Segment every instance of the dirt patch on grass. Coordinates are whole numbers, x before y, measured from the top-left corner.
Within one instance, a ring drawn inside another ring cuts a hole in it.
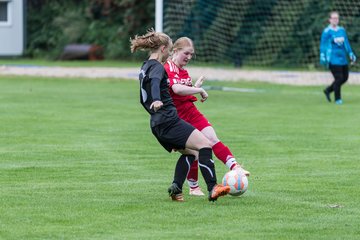
[[[279,84],[298,85],[325,85],[329,84],[334,80],[330,72],[320,72],[280,71],[258,70],[227,69],[203,67],[189,67],[188,70],[192,78],[196,79],[202,75],[204,75],[207,80],[230,81],[251,81],[275,83]],[[83,67],[55,67],[33,66],[8,66],[4,65],[0,67],[0,75],[38,76],[53,77],[73,77],[96,78],[138,79],[139,68],[122,68],[100,67],[91,67],[87,68]],[[360,73],[355,72],[351,72],[348,81],[349,84],[360,84]]]

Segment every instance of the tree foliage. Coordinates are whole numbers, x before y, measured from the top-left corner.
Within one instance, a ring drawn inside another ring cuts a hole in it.
[[[360,22],[360,4],[353,0],[253,0],[219,0],[215,1],[203,0],[165,0],[164,5],[164,31],[175,40],[179,37],[187,36],[193,39],[196,47],[197,59],[202,62],[210,62],[231,63],[237,66],[243,65],[266,66],[318,66],[319,43],[321,32],[327,24],[328,13],[332,10],[340,11],[341,20],[340,25],[345,26],[353,49],[356,53],[360,47],[360,35],[358,29]],[[106,58],[119,59],[126,59],[133,58],[129,50],[129,38],[137,34],[145,33],[147,29],[154,27],[154,18],[155,0],[45,0],[28,0],[27,40],[28,44],[26,54],[30,57],[46,56],[54,59],[58,57],[66,44],[76,43],[97,44],[104,48]],[[143,54],[137,54],[138,58]]]
[[[28,44],[26,52],[26,56],[31,57],[47,57],[55,59],[59,56],[65,45],[74,43],[83,44],[98,44],[104,48],[106,58],[130,58],[129,43],[129,38],[138,33],[143,33],[148,29],[154,26],[154,1],[128,0],[94,0],[90,1],[72,0],[28,0],[27,27],[27,40]]]

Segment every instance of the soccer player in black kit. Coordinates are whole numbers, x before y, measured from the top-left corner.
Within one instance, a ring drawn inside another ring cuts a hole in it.
[[[139,76],[140,84],[140,101],[144,108],[150,115],[150,125],[152,132],[162,146],[169,152],[176,150],[182,154],[178,160],[175,168],[174,179],[168,190],[170,197],[175,201],[184,201],[182,191],[182,187],[190,167],[196,156],[198,156],[200,168],[202,174],[205,180],[209,194],[208,201],[216,201],[218,197],[223,196],[229,193],[231,187],[222,185],[217,183],[214,161],[212,159],[212,149],[209,141],[201,132],[191,125],[179,118],[168,89],[168,76],[162,64],[166,61],[170,54],[172,47],[172,41],[169,36],[163,33],[155,32],[152,28],[144,35],[130,39],[131,45],[131,52],[138,50],[148,50],[150,53],[148,60],[143,63]]]

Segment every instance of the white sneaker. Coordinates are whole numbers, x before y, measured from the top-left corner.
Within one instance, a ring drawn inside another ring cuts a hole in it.
[[[237,164],[238,165],[234,166],[232,170],[242,171],[248,178],[250,176],[250,172],[242,168],[241,165]]]
[[[195,187],[197,188],[190,188],[189,193],[189,195],[198,196],[203,196],[205,195],[202,191],[200,187]]]

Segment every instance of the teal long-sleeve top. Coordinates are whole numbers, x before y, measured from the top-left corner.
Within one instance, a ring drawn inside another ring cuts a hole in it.
[[[352,55],[353,53],[345,30],[343,27],[337,26],[336,28],[332,28],[330,24],[329,26],[324,29],[321,36],[320,49],[320,57],[325,56],[327,64],[338,65],[348,65],[347,54]]]

